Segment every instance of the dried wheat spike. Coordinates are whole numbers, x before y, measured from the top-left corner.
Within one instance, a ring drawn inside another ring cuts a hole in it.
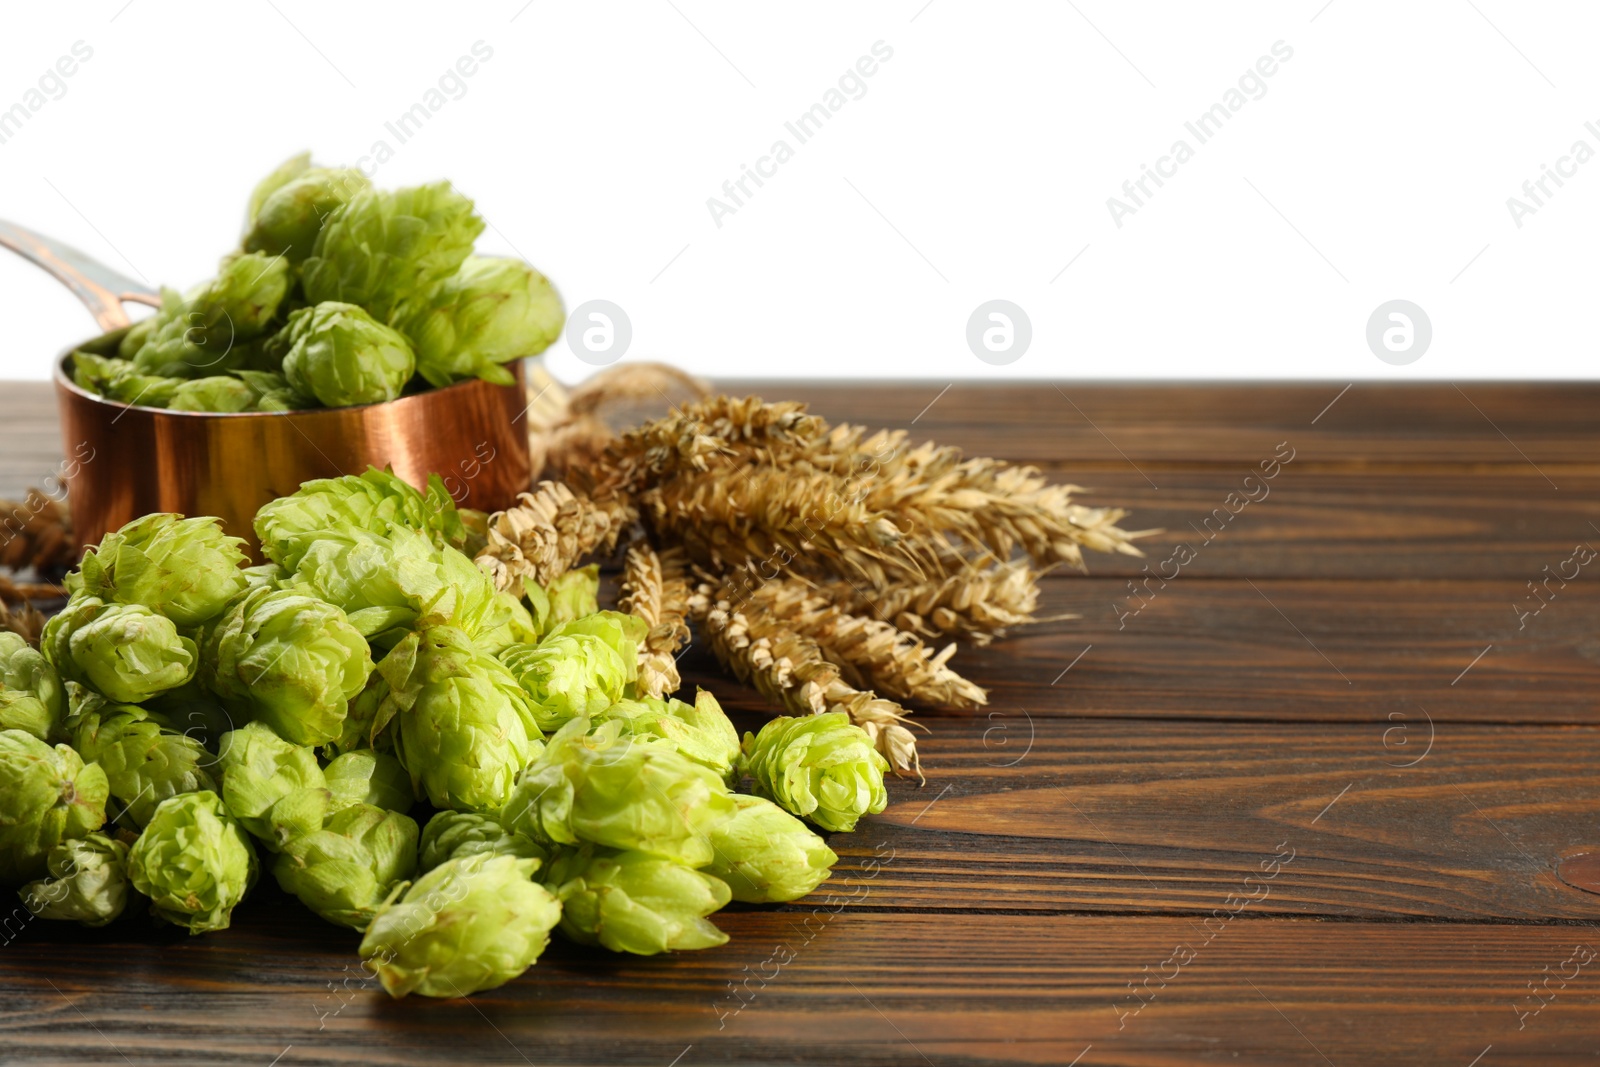
[[[77,561],[78,547],[73,537],[70,516],[63,505],[37,489],[30,489],[22,501],[0,500],[0,566],[16,571],[32,568],[39,573],[69,567]]]
[[[649,545],[641,543],[630,548],[626,556],[619,609],[643,619],[650,628],[638,651],[639,665],[638,688],[647,695],[659,698],[676,691],[682,683],[677,664],[677,651],[688,643],[691,635],[687,622],[690,593],[681,549],[670,549],[658,555]]]
[[[616,434],[595,416],[588,414],[578,414],[551,429],[537,439],[534,464],[546,478],[567,482],[576,481],[580,476],[579,472],[594,469],[616,438]]]
[[[29,601],[23,600],[17,608],[8,607],[5,598],[0,598],[0,632],[16,633],[36,649],[39,645],[46,619]]]
[[[614,493],[633,493],[681,470],[730,472],[750,459],[769,459],[773,449],[788,452],[826,431],[825,421],[805,413],[803,404],[792,402],[765,404],[759,397],[735,398],[719,395],[685,405],[672,414],[629,432],[609,447],[599,463],[589,470],[574,473],[582,487],[598,499]]]
[[[850,498],[836,475],[807,468],[754,465],[730,477],[719,472],[684,472],[639,495],[639,506],[648,524],[666,539],[682,543],[692,559],[721,572],[756,563],[759,570],[787,571],[795,564],[802,568],[835,569],[877,584],[901,579],[926,577],[949,547],[944,540],[907,539],[893,522]]]
[[[737,609],[726,599],[718,599],[705,610],[711,649],[723,665],[773,703],[796,715],[842,710],[870,736],[896,773],[914,772],[921,775],[914,737],[904,725],[907,711],[893,701],[853,687],[842,679],[837,666],[828,661],[814,641],[788,628],[759,603],[749,601]],[[703,587],[697,596],[705,598]]]
[[[782,623],[815,642],[826,658],[840,668],[842,678],[855,688],[879,693],[902,703],[921,703],[944,708],[973,710],[987,704],[987,692],[946,666],[956,647],[953,643],[937,653],[915,636],[888,623],[843,611],[803,582],[792,579],[781,579],[766,582],[755,589],[754,599]]]
[[[1005,635],[1009,628],[1040,621],[1035,614],[1040,593],[1038,580],[1042,573],[1033,569],[1025,559],[1001,564],[969,563],[948,577],[876,587],[864,586],[837,579],[824,582],[820,587],[839,609],[858,615],[874,615],[888,619],[901,629],[930,637],[945,636],[965,638],[980,646]]]
[[[1124,531],[1114,524],[1127,513],[1119,509],[1090,508],[1072,503],[1072,496],[1084,490],[1074,485],[1050,485],[1036,469],[987,458],[968,458],[957,448],[926,443],[910,447],[906,431],[869,431],[859,426],[841,425],[798,442],[781,461],[835,474],[848,484],[850,494],[868,510],[886,517],[912,538],[943,533],[1004,560],[1019,546],[1040,566],[1063,562],[1082,568],[1081,548],[1141,556],[1131,542],[1143,533]]]
[[[598,504],[586,497],[577,495],[561,483],[546,481],[537,486],[535,492],[519,494],[519,506],[490,515],[486,532],[487,543],[475,558],[479,567],[491,578],[497,588],[521,595],[523,581],[530,580],[544,586],[593,551],[610,551],[622,531],[632,522],[631,505],[621,499]]]

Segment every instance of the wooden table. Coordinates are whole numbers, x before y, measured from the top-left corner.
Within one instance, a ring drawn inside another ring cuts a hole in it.
[[[993,386],[936,384],[874,388],[765,384],[766,396],[807,398],[825,416],[902,426],[975,452],[1031,462],[1134,510],[1132,526],[1165,528],[1145,542],[1147,561],[1093,557],[1090,576],[1060,573],[1048,579],[1043,611],[1082,614],[958,656],[956,665],[993,694],[987,714],[924,714],[926,786],[895,781],[888,810],[833,842],[843,858],[828,895],[792,907],[732,909],[717,918],[733,941],[719,950],[640,960],[556,945],[521,981],[461,1002],[391,1001],[354,969],[356,935],[314,922],[267,881],[226,932],[197,939],[135,919],[101,933],[34,921],[0,949],[0,1063],[623,1063],[665,1067],[715,1063],[912,1064],[1436,1063],[1460,1067],[1589,1060],[1600,1053],[1600,896],[1585,890],[1584,852],[1599,852],[1600,560],[1600,391],[1600,386]],[[50,397],[41,386],[0,389],[0,495],[50,474],[59,452]],[[689,673],[739,709],[760,705],[701,658]],[[1145,565],[1167,579],[1129,586]]]

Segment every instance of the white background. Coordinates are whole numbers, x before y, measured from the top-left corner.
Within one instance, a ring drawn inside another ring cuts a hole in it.
[[[1482,0],[1231,3],[1001,3],[954,0],[780,5],[684,0],[354,5],[280,0],[227,4],[100,0],[13,7],[0,40],[0,111],[16,103],[79,40],[94,54],[0,151],[0,216],[59,237],[131,275],[184,288],[207,275],[236,238],[248,189],[283,158],[308,147],[322,163],[353,163],[381,139],[396,150],[374,179],[390,186],[448,177],[475,199],[490,225],[481,248],[524,255],[557,281],[570,307],[595,298],[619,303],[634,323],[630,358],[666,359],[706,375],[959,378],[1373,378],[1593,377],[1594,231],[1600,200],[1600,160],[1591,161],[1517,228],[1505,202],[1581,138],[1599,151],[1600,70],[1591,56],[1600,18],[1595,5]],[[6,255],[0,259],[0,378],[45,378],[51,354],[93,331],[84,311],[50,279]],[[1406,367],[1380,362],[1364,340],[1368,315],[1394,297],[1417,302],[1433,320],[1432,347]],[[1032,319],[1032,347],[1006,367],[980,362],[965,342],[968,316],[993,297],[1018,303]],[[879,40],[894,53],[812,141],[801,146],[783,126],[818,101]],[[1294,54],[1208,144],[1184,131],[1281,39]],[[385,130],[481,40],[494,56],[403,146]],[[1182,137],[1196,155],[1118,229],[1105,202]],[[705,202],[783,137],[795,156],[718,228]],[[550,369],[568,380],[588,371],[558,342]]]

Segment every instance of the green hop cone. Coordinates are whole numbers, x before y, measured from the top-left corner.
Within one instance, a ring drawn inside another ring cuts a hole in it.
[[[328,817],[322,829],[290,840],[275,860],[272,868],[279,885],[326,921],[364,931],[397,884],[413,875],[417,864],[418,826],[409,816],[363,803],[343,808]]]
[[[526,691],[541,729],[555,731],[576,717],[597,715],[622,698],[628,686],[637,679],[637,644],[645,635],[647,624],[635,616],[606,611],[559,625],[536,645],[516,644],[500,651],[500,658]]]
[[[223,373],[240,363],[240,359],[232,352],[220,353],[203,349],[197,341],[203,336],[198,330],[198,321],[186,301],[177,314],[162,321],[151,333],[130,362],[131,373],[147,378],[161,380],[176,379],[180,381]]]
[[[67,727],[76,751],[100,767],[106,778],[110,796],[118,802],[119,820],[145,826],[161,802],[175,795],[216,788],[211,772],[216,761],[197,738],[177,729],[167,717],[139,706],[115,703],[68,683],[74,689],[73,710]]]
[[[424,533],[398,528],[385,537],[358,530],[339,533],[329,532],[310,542],[283,586],[341,606],[360,633],[371,638],[390,630],[412,628],[423,615],[441,619],[477,638],[503,627],[512,614],[507,603],[469,557],[453,548],[436,546]]]
[[[261,395],[242,379],[223,375],[187,380],[173,392],[166,405],[167,409],[213,413],[236,413],[252,410]]]
[[[618,851],[587,845],[553,863],[546,882],[562,903],[561,932],[578,943],[600,945],[612,951],[651,955],[667,951],[703,949],[727,943],[728,937],[705,917],[729,903],[730,888],[719,878],[669,859],[636,851]]]
[[[685,757],[713,771],[725,781],[732,778],[742,752],[737,731],[712,694],[705,690],[698,690],[694,705],[675,699],[642,698],[622,700],[612,705],[595,718],[597,723],[616,719],[624,722],[624,732],[639,740],[658,739],[672,746]]]
[[[0,730],[20,729],[43,741],[56,741],[61,729],[65,706],[64,690],[56,672],[40,652],[15,633],[0,632]]]
[[[531,879],[539,860],[478,854],[449,860],[420,877],[400,898],[386,903],[372,919],[359,949],[391,996],[400,997],[413,993],[434,997],[455,997],[497,987],[517,977],[538,959],[561,915],[561,905],[549,891]]]
[[[20,892],[25,906],[38,917],[51,920],[75,921],[89,927],[104,926],[120,916],[126,904],[128,888],[127,863],[128,845],[99,833],[93,833],[83,838],[64,840],[51,849],[47,861],[49,877],[27,884]]]
[[[290,347],[283,358],[283,374],[291,389],[328,407],[364,405],[397,399],[415,371],[415,356],[406,337],[379,322],[357,305],[328,301],[291,313],[283,334]]]
[[[241,344],[261,336],[273,321],[291,286],[292,266],[281,256],[248,252],[225,259],[216,278],[191,295],[188,312],[182,318],[189,323],[189,339],[202,350],[217,355],[240,357],[225,362],[242,363]]]
[[[406,812],[414,805],[415,799],[409,774],[396,757],[386,752],[377,752],[369,749],[347,751],[330,761],[323,769],[327,787],[333,795],[335,807],[365,804],[396,812]]]
[[[153,513],[136,520],[105,536],[99,546],[88,549],[77,573],[68,575],[66,585],[73,593],[102,598],[107,601],[144,606],[168,618],[181,627],[194,627],[218,615],[246,586],[242,567],[246,561],[242,539],[224,534],[220,519],[209,517],[186,518],[172,513]]]
[[[428,871],[451,859],[480,854],[503,855],[547,861],[549,851],[522,834],[507,831],[495,817],[466,812],[442,811],[435,814],[424,827],[421,838],[419,869]]]
[[[471,256],[457,273],[402,311],[397,324],[415,344],[418,372],[436,388],[474,376],[509,386],[514,380],[501,364],[540,353],[560,336],[566,319],[560,298],[547,278],[527,264],[513,259]]]
[[[763,797],[736,794],[737,816],[711,833],[715,859],[704,870],[727,883],[735,900],[748,903],[771,903],[792,901],[808,894],[829,877],[838,857],[826,843],[800,820]]]
[[[194,676],[198,655],[194,640],[181,635],[172,620],[140,604],[105,603],[97,597],[74,594],[66,608],[47,623],[41,639],[41,651],[63,680],[85,683],[115,701],[135,704],[182,686]]]
[[[53,747],[21,730],[4,730],[0,732],[0,885],[13,887],[46,874],[46,856],[61,840],[82,837],[103,826],[109,789],[104,771],[93,763],[86,764],[67,744]]]
[[[490,813],[497,812],[510,796],[517,774],[539,753],[541,736],[519,684],[502,664],[476,647],[465,632],[451,626],[434,626],[419,635],[415,660],[407,677],[395,686],[395,698],[401,709],[395,750],[422,794],[436,807]]]
[[[363,306],[384,322],[401,303],[428,292],[458,271],[485,227],[469,200],[455,191],[447,181],[389,192],[367,190],[356,193],[324,221],[310,256],[302,265],[302,283],[307,299],[313,303],[336,301]]]
[[[756,793],[772,800],[789,812],[808,819],[826,831],[852,831],[861,815],[882,812],[888,803],[883,777],[889,766],[863,730],[850,723],[846,712],[832,712],[812,716],[775,718],[766,724],[758,735],[746,734],[743,748]]]
[[[262,722],[253,722],[223,736],[217,763],[222,783],[222,794],[229,812],[241,826],[275,852],[296,837],[320,829],[326,815],[335,805],[314,751],[285,741]]]
[[[84,389],[118,402],[147,407],[165,408],[176,393],[186,382],[186,378],[160,376],[140,373],[134,364],[124,359],[112,359],[84,351],[73,353],[73,377],[76,384]]]
[[[312,168],[310,152],[295,155],[286,160],[265,177],[255,186],[247,203],[246,218],[246,230],[253,226],[263,205],[270,196],[285,185],[308,172]]]
[[[264,198],[253,217],[253,224],[244,237],[243,246],[247,251],[284,256],[291,264],[299,264],[310,255],[325,219],[357,193],[371,188],[371,182],[357,169],[310,168],[279,186]]]
[[[210,629],[203,648],[203,677],[208,687],[229,705],[272,727],[282,738],[299,745],[320,745],[339,739],[350,699],[361,692],[374,666],[368,643],[336,605],[286,590],[257,589],[240,598]]]
[[[735,815],[736,806],[723,781],[713,772],[689,760],[667,745],[636,743],[623,732],[623,722],[614,720],[589,733],[590,721],[580,717],[561,729],[521,777],[500,815],[503,825],[540,843],[568,845],[586,841],[618,849],[648,852],[698,868],[713,861],[710,833]]]
[[[152,913],[195,934],[228,928],[232,912],[253,885],[257,872],[257,859],[248,835],[214,792],[199,791],[165,799],[130,850],[127,861],[130,880],[135,889],[152,900]]]
[[[326,532],[341,533],[359,531],[387,537],[397,529],[425,532],[436,546],[463,548],[468,536],[455,504],[437,475],[431,477],[425,494],[390,472],[370,467],[363,474],[307,481],[293,494],[267,502],[255,513],[254,528],[265,555],[289,571],[297,567],[308,546]]]
[[[495,598],[505,613],[505,622],[497,627],[481,626],[474,636],[476,643],[488,653],[498,656],[513,645],[536,645],[540,638],[539,624],[523,599],[515,595],[509,590],[496,591]],[[530,583],[525,588],[537,590],[537,586]]]
[[[599,568],[597,563],[570,570],[554,579],[545,591],[549,602],[549,611],[546,623],[546,631],[561,624],[595,614],[598,610]]]

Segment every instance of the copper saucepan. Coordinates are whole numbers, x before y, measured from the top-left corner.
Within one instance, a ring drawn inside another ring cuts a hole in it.
[[[106,533],[145,513],[161,511],[220,516],[228,532],[244,538],[256,550],[251,518],[263,502],[293,492],[304,481],[386,467],[419,488],[435,472],[459,505],[489,510],[506,506],[531,480],[521,361],[512,365],[516,385],[501,386],[473,380],[375,405],[299,412],[217,414],[168,410],[114,402],[81,389],[72,379],[71,357],[76,349],[111,355],[131,322],[122,305],[128,301],[159,306],[157,294],[68,247],[0,219],[0,244],[19,253],[66,284],[88,307],[105,334],[64,351],[53,364],[74,532],[81,545],[95,544]]]

